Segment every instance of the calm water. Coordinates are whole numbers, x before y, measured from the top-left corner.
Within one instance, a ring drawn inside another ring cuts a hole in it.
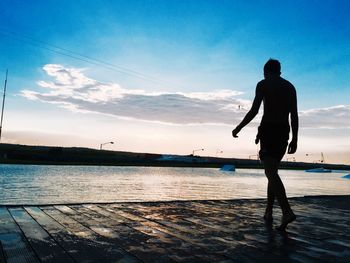
[[[222,172],[218,169],[206,168],[165,168],[143,167],[114,167],[92,166],[63,166],[21,165],[0,165],[0,204],[32,204],[55,203],[90,202],[134,201],[177,200],[257,198],[265,197],[267,181],[262,170],[246,169],[239,169],[235,172]],[[350,194],[350,180],[342,178],[346,173],[329,173],[321,174],[296,171],[281,170],[280,174],[285,184],[288,196]]]

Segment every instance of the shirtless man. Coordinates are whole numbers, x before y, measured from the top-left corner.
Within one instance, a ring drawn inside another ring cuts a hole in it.
[[[236,138],[238,133],[257,115],[262,101],[264,102],[264,113],[258,131],[256,140],[256,144],[260,142],[260,147],[259,156],[263,163],[266,175],[268,179],[267,198],[267,205],[264,217],[265,221],[271,224],[273,219],[272,215],[275,196],[282,210],[282,217],[281,224],[278,229],[284,231],[289,223],[297,219],[288,202],[284,186],[278,174],[278,167],[288,147],[288,154],[292,154],[296,152],[297,148],[298,132],[298,119],[296,90],[292,84],[286,80],[280,77],[281,71],[280,61],[271,59],[264,65],[264,79],[257,84],[255,97],[251,108],[242,121],[232,132],[232,136]],[[289,115],[290,115],[292,134],[292,139],[288,146],[288,142],[290,129],[289,122]]]

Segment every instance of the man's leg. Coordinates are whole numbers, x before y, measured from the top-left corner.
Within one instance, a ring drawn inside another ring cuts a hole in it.
[[[271,186],[269,182],[268,184],[267,191],[267,205],[264,216],[263,217],[266,223],[268,224],[272,224],[273,220],[273,215],[272,217],[273,212],[273,208],[275,197],[275,195]]]
[[[263,161],[264,166],[266,175],[268,179],[268,208],[271,204],[272,200],[272,193],[276,197],[282,210],[283,215],[282,222],[280,228],[286,229],[287,224],[295,220],[295,216],[288,202],[284,186],[278,174],[278,168],[280,161],[272,157],[265,157]],[[270,201],[269,199],[270,196]]]
[[[275,194],[272,187],[270,182],[268,182],[267,191],[267,204],[266,213],[264,214],[268,214],[272,216],[273,207],[275,199]]]

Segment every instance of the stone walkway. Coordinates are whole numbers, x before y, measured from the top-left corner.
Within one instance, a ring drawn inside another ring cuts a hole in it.
[[[0,262],[177,262],[350,262],[350,196],[323,196],[319,197],[291,198],[291,204],[298,216],[297,220],[289,226],[285,234],[274,229],[279,223],[281,214],[277,206],[275,221],[272,227],[266,226],[261,217],[264,211],[265,200],[189,201],[167,202],[94,204],[19,206],[0,206],[0,239],[1,243]]]

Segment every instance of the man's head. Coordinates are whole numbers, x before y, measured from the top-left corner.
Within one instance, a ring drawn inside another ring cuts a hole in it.
[[[278,75],[278,77],[281,73],[281,65],[279,61],[274,59],[272,59],[270,58],[266,63],[264,66],[264,76]]]

